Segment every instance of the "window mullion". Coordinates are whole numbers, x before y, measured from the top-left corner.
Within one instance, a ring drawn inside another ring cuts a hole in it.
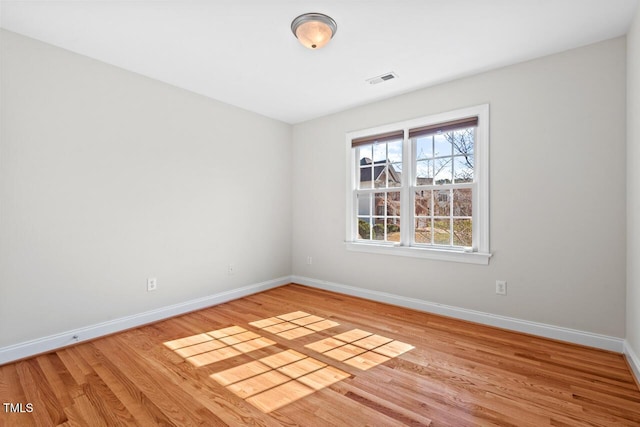
[[[403,175],[401,182],[401,212],[400,216],[401,222],[400,235],[401,239],[400,244],[403,246],[411,246],[411,237],[413,230],[413,200],[410,191],[415,178],[415,174],[413,162],[414,155],[412,145],[408,137],[408,129],[405,129],[403,142],[402,159],[403,171],[407,171]]]
[[[369,240],[370,242],[373,238],[373,221],[374,221],[373,217],[375,213],[373,210],[374,208],[374,199],[375,193],[368,193],[369,195],[369,214],[367,219],[369,224]]]
[[[453,208],[454,206],[453,201],[454,191],[453,189],[449,189],[449,214],[450,236],[450,245],[453,246],[454,242],[454,213]]]
[[[354,170],[350,172],[351,186],[351,195],[350,199],[351,207],[351,216],[348,221],[348,227],[347,234],[348,238],[354,241],[358,239],[359,234],[358,223],[359,225],[358,195],[360,176],[359,164],[357,160],[359,157],[359,148],[354,149],[352,148],[349,152],[351,168]]]

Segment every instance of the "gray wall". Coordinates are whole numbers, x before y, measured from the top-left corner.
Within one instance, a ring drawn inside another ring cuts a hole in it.
[[[294,126],[293,139],[293,271],[296,275],[460,307],[618,337],[625,336],[625,165],[626,55],[625,38],[620,38],[436,86]],[[346,183],[345,132],[356,130],[489,102],[491,111],[490,144],[490,237],[493,256],[489,266],[483,266],[350,252],[344,248]],[[508,296],[495,295],[495,279],[508,280]],[[313,265],[306,264],[306,256],[313,256]]]
[[[626,49],[624,37],[433,87],[308,122],[292,127],[9,32],[1,31],[0,226],[0,347],[292,274],[393,293],[434,302],[618,337],[625,337],[625,205],[625,113]],[[345,132],[488,102],[491,107],[491,265],[481,266],[350,252],[344,248],[345,218]],[[640,197],[638,124],[638,102],[638,18],[629,40],[629,198],[628,339],[638,354],[640,346],[640,272],[631,260],[639,258],[640,236],[633,223]],[[494,294],[495,279],[508,280],[509,292],[505,298]],[[146,277],[158,277],[159,290],[146,293]],[[236,265],[235,276],[226,274],[229,263]]]
[[[1,31],[1,81],[2,99],[0,153],[0,347],[21,342],[287,275],[291,272],[291,189],[291,126],[247,112],[13,33]],[[146,277],[158,277],[158,290],[149,294],[146,290]],[[226,267],[232,262],[237,270],[229,277]]]
[[[638,6],[632,28],[628,34],[627,108],[627,189],[628,193],[627,206],[627,319],[626,327],[627,341],[636,355],[640,355],[640,8]]]

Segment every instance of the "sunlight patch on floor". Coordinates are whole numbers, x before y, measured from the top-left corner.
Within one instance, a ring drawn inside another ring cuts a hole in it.
[[[210,378],[262,411],[270,412],[352,376],[333,366],[292,349],[287,349],[210,375]],[[164,342],[165,346],[197,368],[246,354],[278,343],[237,325],[228,327]],[[414,348],[414,346],[360,329],[354,329],[307,344],[303,347],[360,370],[367,370],[398,356]],[[289,340],[306,336],[338,326],[337,322],[301,311],[296,311],[251,322],[251,326]]]
[[[414,348],[414,346],[389,338],[358,329],[353,330],[305,345],[305,347],[341,362],[362,370],[367,370],[398,356]]]
[[[238,326],[232,326],[226,328],[195,335],[171,341],[165,342],[164,345],[197,367],[203,366],[244,354],[276,344],[275,342]]]
[[[291,340],[317,332],[339,326],[339,323],[301,311],[296,311],[248,323],[255,327],[277,335],[283,338]]]
[[[210,375],[210,377],[243,399],[265,412],[270,412],[349,377],[349,374],[303,354],[291,349]]]

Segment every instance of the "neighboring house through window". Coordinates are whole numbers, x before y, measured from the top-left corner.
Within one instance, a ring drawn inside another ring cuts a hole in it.
[[[349,179],[347,201],[347,244],[349,249],[356,250],[486,264],[490,256],[488,236],[488,124],[489,117],[488,104],[347,134]]]

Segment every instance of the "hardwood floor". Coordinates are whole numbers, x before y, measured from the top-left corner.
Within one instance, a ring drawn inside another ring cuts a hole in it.
[[[0,367],[0,426],[232,425],[275,426],[355,426],[362,425],[387,426],[593,426],[640,426],[640,392],[622,355],[539,338],[296,285],[288,285],[228,303]]]

